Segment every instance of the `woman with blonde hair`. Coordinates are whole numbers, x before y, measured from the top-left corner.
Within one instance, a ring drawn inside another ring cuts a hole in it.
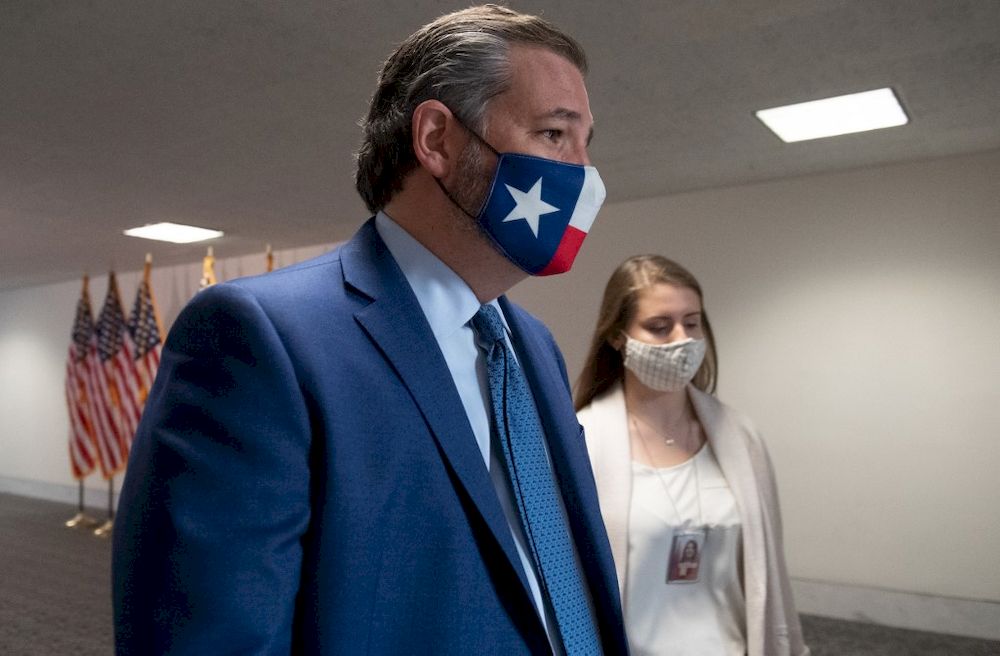
[[[719,369],[715,341],[705,309],[700,284],[685,268],[659,255],[631,256],[615,270],[607,284],[590,350],[576,388],[576,407],[583,426],[616,567],[632,654],[701,654],[771,656],[808,654],[791,594],[783,554],[781,522],[774,474],[764,443],[748,420],[713,396]]]

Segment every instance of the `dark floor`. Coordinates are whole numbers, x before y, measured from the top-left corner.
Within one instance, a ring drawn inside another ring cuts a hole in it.
[[[92,530],[67,529],[63,523],[75,514],[75,508],[62,504],[0,493],[0,654],[23,656],[105,656],[113,653],[109,588],[110,540],[93,536]],[[802,616],[804,635],[814,656],[973,656],[1000,655],[1000,643],[857,623],[812,616]],[[94,516],[104,519],[104,514],[95,511]]]
[[[66,505],[0,493],[0,653],[21,656],[45,655],[104,656],[112,654],[110,584],[110,539],[94,537],[92,530],[67,529],[63,523],[75,514],[75,508]],[[94,515],[103,520],[107,516],[98,512]]]
[[[801,619],[806,642],[810,648],[813,656],[861,655],[866,656],[977,656],[1000,655],[1000,642],[991,641],[865,624],[802,614]]]

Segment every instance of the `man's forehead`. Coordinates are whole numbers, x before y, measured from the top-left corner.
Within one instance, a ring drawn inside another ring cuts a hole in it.
[[[583,86],[583,74],[572,61],[557,52],[541,47],[513,46],[508,52],[512,76],[511,80],[512,86],[548,86],[554,83],[560,86],[566,86],[570,84]]]
[[[509,54],[512,67],[510,83],[504,91],[490,100],[486,120],[491,123],[489,116],[495,112],[500,112],[515,122],[527,127],[544,127],[545,122],[557,122],[567,125],[575,125],[592,133],[593,118],[590,111],[589,100],[582,74],[575,64],[558,53],[537,46],[513,46]]]
[[[589,98],[582,73],[570,61],[555,53],[539,49],[532,49],[535,51],[512,60],[513,68],[509,87],[502,95],[508,95],[519,102],[530,106],[532,113],[549,114],[548,118],[561,118],[571,120],[590,120]]]

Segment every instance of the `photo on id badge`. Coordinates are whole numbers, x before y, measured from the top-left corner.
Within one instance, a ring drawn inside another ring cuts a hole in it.
[[[700,562],[706,535],[705,530],[680,532],[674,535],[669,559],[666,583],[692,583],[698,581],[699,575]]]

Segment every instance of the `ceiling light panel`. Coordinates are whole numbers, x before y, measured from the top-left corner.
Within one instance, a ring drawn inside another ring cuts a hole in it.
[[[898,126],[907,124],[908,118],[891,88],[882,88],[874,90],[756,111],[756,116],[784,142],[795,142]]]
[[[163,222],[130,229],[124,231],[124,235],[142,238],[177,243],[189,243],[217,238],[223,236],[223,231],[207,229],[198,227],[167,222]]]

